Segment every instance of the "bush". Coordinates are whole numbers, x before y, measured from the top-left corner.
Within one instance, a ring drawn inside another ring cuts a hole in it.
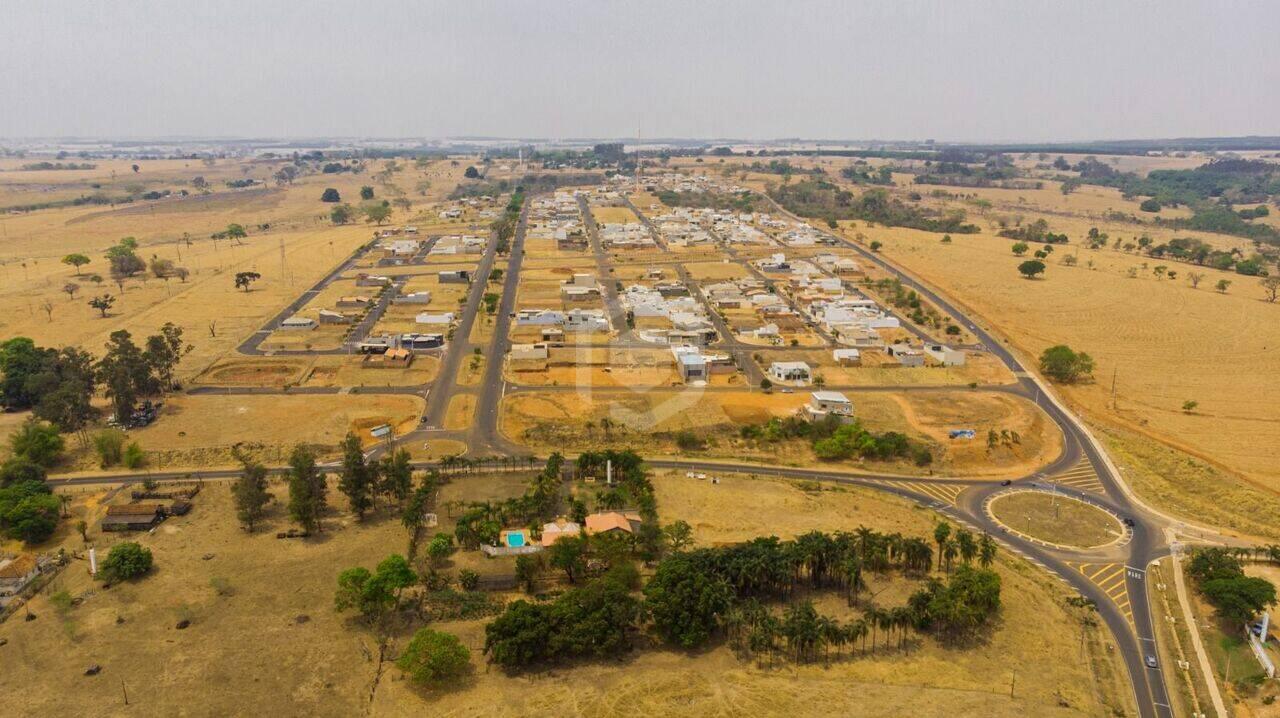
[[[42,481],[27,480],[14,483],[0,490],[0,528],[5,536],[29,543],[39,543],[51,536],[56,527],[61,506],[61,502]]]
[[[328,203],[336,203],[341,201],[340,195],[337,189],[333,188],[326,188],[322,194],[321,201]]]
[[[456,636],[426,628],[422,628],[416,632],[404,651],[396,661],[396,665],[408,675],[411,680],[418,684],[431,686],[438,685],[447,680],[458,677],[467,671],[470,665],[470,657],[469,652]]]
[[[1087,353],[1081,352],[1077,353],[1065,345],[1056,345],[1045,350],[1041,355],[1039,365],[1040,371],[1053,381],[1064,383],[1073,383],[1091,374],[1095,365],[1092,359]]]
[[[153,557],[151,551],[135,542],[123,542],[112,547],[106,559],[102,565],[101,573],[106,580],[110,581],[127,580],[145,575],[153,568]]]
[[[123,455],[123,462],[125,466],[131,469],[137,469],[142,467],[146,462],[146,458],[145,453],[137,442],[131,442],[125,449]]]
[[[677,433],[675,438],[678,448],[685,451],[693,451],[705,449],[705,442],[691,431],[685,430]]]
[[[92,439],[93,446],[99,458],[100,466],[106,468],[122,462],[123,456],[124,444],[126,437],[125,433],[118,429],[111,428],[96,433]]]
[[[44,482],[48,473],[42,466],[22,457],[12,457],[0,466],[0,487],[4,487],[27,481]]]
[[[50,466],[58,460],[64,448],[64,441],[55,426],[30,416],[10,437],[10,444],[14,455],[45,467]]]
[[[1161,211],[1161,205],[1159,201],[1153,198],[1150,198],[1143,201],[1140,205],[1140,210],[1144,212],[1155,213]]]
[[[474,591],[478,585],[479,579],[478,573],[469,569],[462,569],[458,575],[458,579],[460,587],[467,591]]]

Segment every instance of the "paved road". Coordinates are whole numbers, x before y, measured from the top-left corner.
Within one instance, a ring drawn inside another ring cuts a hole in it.
[[[923,478],[772,467],[753,464],[654,459],[647,463],[658,468],[717,470],[839,481],[867,486],[909,498],[995,537],[1011,549],[1042,566],[1097,604],[1099,614],[1112,632],[1128,672],[1141,717],[1172,716],[1162,670],[1146,668],[1144,657],[1156,654],[1146,587],[1146,568],[1151,561],[1170,552],[1161,528],[1169,521],[1136,503],[1086,429],[1022,365],[1008,348],[954,306],[887,260],[837,236],[836,240],[884,269],[959,321],[1018,377],[1017,385],[990,388],[1022,395],[1036,403],[1064,433],[1064,451],[1058,459],[1034,474],[1012,482],[1015,486],[1045,488],[1051,477],[1087,459],[1103,488],[1102,496],[1061,487],[1060,492],[1088,500],[1135,522],[1126,543],[1118,548],[1124,567],[1128,614],[1123,612],[1111,596],[1070,564],[1092,554],[1049,548],[1008,533],[981,508],[992,495],[1009,489],[997,480],[954,478]],[[529,451],[502,436],[498,426],[498,405],[507,388],[501,374],[511,312],[517,288],[526,222],[527,204],[517,228],[500,308],[471,429],[454,432],[414,432],[400,440],[418,440],[426,436],[454,438],[467,441],[472,455],[528,456]],[[451,347],[446,352],[439,378],[428,399],[426,424],[439,426],[451,399],[458,365],[471,348],[468,337],[495,254],[496,237],[492,237]],[[145,479],[224,479],[236,476],[236,471],[217,470],[190,472],[161,472],[55,479],[50,483],[76,485],[129,482]],[[958,491],[949,502],[941,501],[933,486],[948,485]]]
[[[635,333],[628,325],[626,319],[626,312],[619,295],[616,281],[611,271],[611,266],[596,223],[588,202],[584,196],[578,196],[577,200],[588,236],[597,268],[598,281],[602,291],[607,313],[620,341],[631,342],[640,341]]]
[[[1126,584],[1133,621],[1131,626],[1116,604],[1081,574],[1041,547],[1029,544],[1020,548],[1097,603],[1099,612],[1114,635],[1124,660],[1140,713],[1143,717],[1172,715],[1162,668],[1147,668],[1144,657],[1156,654],[1144,571],[1151,561],[1169,554],[1162,533],[1164,521],[1130,499],[1113,469],[1080,421],[1046,392],[1008,348],[984,328],[934,291],[880,255],[842,237],[823,232],[839,244],[856,252],[865,260],[874,263],[960,322],[1003,363],[1020,378],[1024,395],[1036,402],[1063,432],[1067,442],[1063,458],[1039,472],[1047,475],[1072,464],[1080,456],[1086,457],[1120,515],[1134,519],[1135,524],[1126,563]],[[987,532],[1001,531],[985,514],[973,515],[969,517]],[[979,500],[998,489],[988,486],[975,494],[972,500]],[[767,198],[781,214],[803,221],[772,200]],[[1014,543],[1028,543],[1015,538]]]

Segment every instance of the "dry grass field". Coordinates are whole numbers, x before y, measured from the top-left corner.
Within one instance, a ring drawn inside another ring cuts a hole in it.
[[[209,484],[190,515],[171,520],[151,535],[131,536],[155,552],[156,569],[144,579],[103,589],[88,578],[82,562],[74,562],[32,606],[36,621],[6,623],[6,670],[0,673],[0,693],[17,716],[62,713],[90,716],[142,714],[373,716],[444,715],[617,716],[644,713],[678,716],[785,714],[883,716],[1092,716],[1126,708],[1119,666],[1107,664],[1106,635],[1087,628],[1086,659],[1080,661],[1079,620],[1067,610],[1061,586],[1028,565],[1004,556],[995,563],[1003,582],[1003,613],[987,641],[959,649],[922,640],[908,653],[882,651],[829,665],[759,667],[718,646],[693,654],[649,647],[617,663],[588,663],[514,677],[483,666],[483,621],[450,621],[433,627],[457,634],[472,651],[473,674],[447,690],[431,692],[414,689],[390,665],[372,693],[377,647],[368,629],[332,609],[335,577],[346,566],[369,565],[404,546],[404,529],[383,512],[357,525],[336,495],[322,535],[308,540],[277,541],[274,532],[288,527],[280,500],[271,505],[266,522],[251,536],[236,525],[226,484]],[[786,482],[727,476],[717,485],[662,473],[654,479],[663,515],[690,521],[697,544],[709,545],[768,533],[788,537],[812,528],[849,531],[862,524],[882,531],[927,534],[933,515],[890,497],[836,487],[802,489]],[[499,498],[513,491],[510,478],[478,476],[446,486],[442,500],[456,493]],[[888,603],[901,599],[911,586],[873,576],[869,581]],[[71,507],[75,515],[97,516],[103,496],[81,493]],[[54,608],[47,596],[60,590],[82,600],[65,611]],[[70,530],[54,540],[79,550],[81,539]],[[89,538],[103,550],[116,540],[91,531]],[[391,641],[392,656],[408,637],[402,630]],[[81,675],[90,663],[103,667],[95,678]],[[1014,670],[1018,673],[1015,698],[1007,690]],[[272,482],[272,493],[284,497],[283,484]],[[181,618],[192,622],[184,631],[174,627]],[[123,706],[122,682],[131,706]]]
[[[1017,491],[996,498],[990,505],[991,512],[1000,521],[1012,529],[1040,540],[1055,544],[1081,548],[1097,547],[1114,541],[1121,536],[1124,530],[1120,522],[1106,512],[1076,499],[1037,491]]]
[[[346,201],[358,200],[359,186],[369,183],[385,196],[395,196],[390,184],[375,181],[369,174],[306,175],[290,186],[227,190],[222,180],[243,178],[268,179],[279,163],[219,161],[211,167],[194,160],[142,161],[135,175],[127,162],[98,162],[98,169],[86,171],[6,172],[16,161],[6,160],[0,164],[0,208],[30,201],[33,184],[55,199],[59,192],[90,195],[92,182],[109,196],[124,195],[126,185],[140,185],[148,189],[189,189],[192,177],[203,176],[210,182],[212,193],[109,206],[93,205],[58,207],[19,214],[0,214],[0,336],[28,335],[41,344],[75,344],[97,352],[111,332],[122,328],[143,336],[168,320],[184,328],[195,349],[181,368],[185,376],[195,375],[232,348],[370,237],[370,228],[361,223],[337,228],[328,221],[329,205],[318,201],[324,187],[336,187]],[[191,271],[188,280],[135,277],[124,284],[124,291],[108,278],[99,286],[87,278],[92,274],[108,277],[104,251],[125,235],[137,238],[142,259],[165,258]],[[92,295],[105,293],[117,300],[105,320],[85,303]],[[242,241],[209,239],[232,222],[244,225],[251,235]],[[256,271],[263,275],[248,293],[234,289],[232,278],[237,271]],[[394,176],[392,182],[411,183],[440,170],[410,167]],[[91,258],[79,276],[59,259],[73,251]],[[74,301],[62,289],[69,281],[81,285]],[[453,186],[434,180],[446,194]],[[52,306],[51,316],[42,307],[47,300]]]
[[[1150,270],[1157,262],[1112,250],[1089,251],[1072,245],[1054,252],[1045,278],[1029,282],[1016,273],[1017,259],[1009,253],[1010,240],[984,235],[961,236],[948,246],[939,245],[936,235],[900,229],[860,228],[868,236],[884,243],[883,253],[939,288],[1004,334],[1032,364],[1045,347],[1062,343],[1090,353],[1096,359],[1095,381],[1061,390],[1092,421],[1113,424],[1156,438],[1272,491],[1280,490],[1280,479],[1271,456],[1280,448],[1280,419],[1272,398],[1280,393],[1280,305],[1266,304],[1256,280],[1207,269],[1198,290],[1184,278],[1190,267],[1170,262],[1168,268],[1180,272],[1177,280],[1157,279]],[[1057,258],[1069,252],[1080,255],[1077,267],[1063,266]],[[1225,294],[1213,290],[1219,278],[1233,282]],[[1194,412],[1181,409],[1187,400],[1199,402]],[[1111,400],[1114,379],[1116,402]]]
[[[928,444],[935,455],[932,467],[922,469],[906,462],[826,464],[818,461],[807,444],[799,440],[770,443],[739,439],[741,427],[793,415],[809,400],[807,392],[765,394],[758,391],[701,391],[697,389],[593,392],[585,387],[579,391],[509,393],[500,407],[500,427],[505,435],[538,451],[628,446],[646,455],[677,455],[676,437],[686,430],[705,440],[706,449],[687,453],[691,457],[746,459],[800,466],[818,465],[853,470],[997,477],[1026,475],[1057,457],[1061,450],[1061,434],[1031,403],[1006,394],[940,390],[916,392],[846,391],[863,426],[873,432],[898,431]],[[951,440],[947,431],[957,428],[974,428],[981,437],[990,429],[1018,432],[1022,443],[989,451],[984,440]]]

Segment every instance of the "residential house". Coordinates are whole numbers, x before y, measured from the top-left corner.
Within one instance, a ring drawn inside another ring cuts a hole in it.
[[[563,517],[559,517],[554,521],[546,523],[542,526],[541,535],[541,543],[543,547],[550,547],[558,540],[565,537],[575,537],[581,534],[582,528],[578,523],[568,520]]]
[[[453,323],[456,315],[452,312],[427,312],[419,313],[415,318],[415,322],[420,324],[441,325],[449,325]]]
[[[860,350],[855,348],[838,348],[833,351],[833,358],[838,365],[842,366],[856,366],[860,364]]]
[[[925,345],[923,350],[926,355],[942,366],[963,366],[966,360],[966,356],[964,352],[941,344],[931,343]]]
[[[886,353],[897,360],[900,365],[904,367],[924,367],[924,354],[919,350],[911,347],[905,344],[892,344],[885,347]]]
[[[298,316],[294,316],[282,320],[280,324],[280,329],[285,330],[312,330],[317,328],[318,324],[314,319]]]
[[[443,284],[446,283],[459,283],[466,284],[471,281],[471,272],[468,270],[443,270],[438,273],[438,282]]]
[[[362,295],[357,295],[353,296],[345,296],[338,299],[335,305],[340,308],[365,308],[371,305],[373,301],[370,297]]]
[[[812,370],[806,362],[772,362],[767,373],[774,381],[790,382],[804,384],[810,383],[812,376]]]
[[[394,299],[394,303],[399,304],[430,304],[432,296],[431,291],[417,291],[398,295]]]
[[[586,517],[585,528],[587,535],[610,534],[623,534],[628,535],[633,534],[639,529],[641,522],[639,515],[634,512],[627,512],[611,511],[591,514]]]
[[[843,393],[825,390],[812,392],[808,403],[804,408],[806,414],[813,420],[820,420],[830,416],[835,416],[844,420],[853,420],[853,404]]]
[[[32,582],[40,573],[39,565],[35,556],[28,554],[22,554],[12,558],[0,559],[0,605],[4,604],[9,597],[16,596]]]

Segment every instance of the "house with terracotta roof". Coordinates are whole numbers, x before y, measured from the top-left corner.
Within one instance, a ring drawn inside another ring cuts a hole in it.
[[[39,573],[39,566],[35,556],[28,554],[22,554],[14,558],[0,559],[0,605],[4,604],[8,598],[19,594]]]
[[[581,526],[577,523],[561,517],[554,521],[546,523],[542,526],[541,537],[541,544],[545,547],[549,547],[562,537],[575,537],[580,535],[582,531]]]
[[[639,528],[641,521],[637,512],[623,512],[613,511],[591,514],[586,517],[585,527],[587,535],[592,535],[613,533],[618,534],[634,534]]]

